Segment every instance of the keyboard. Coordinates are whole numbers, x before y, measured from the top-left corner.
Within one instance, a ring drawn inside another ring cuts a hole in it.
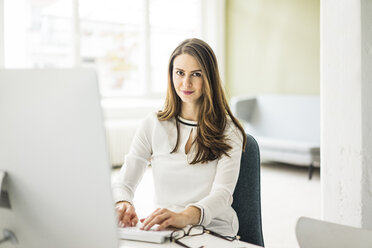
[[[141,225],[138,225],[134,227],[130,227],[118,228],[118,234],[120,239],[132,240],[139,241],[151,242],[156,243],[164,243],[170,236],[172,232],[172,230],[168,230],[156,231],[157,225],[154,226],[149,230],[148,231],[140,229]]]

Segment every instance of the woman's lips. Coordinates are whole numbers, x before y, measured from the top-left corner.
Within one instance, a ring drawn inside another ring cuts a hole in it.
[[[191,95],[193,92],[194,91],[180,91],[185,95]]]

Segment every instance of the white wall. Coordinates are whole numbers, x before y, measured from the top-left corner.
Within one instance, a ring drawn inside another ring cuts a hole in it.
[[[363,156],[362,160],[363,168],[362,187],[363,191],[362,206],[362,226],[367,228],[372,229],[372,0],[363,0],[361,3],[361,12],[362,18],[361,22],[362,30],[362,74],[362,118],[362,152]]]
[[[326,220],[359,227],[372,228],[372,99],[372,14],[372,2],[368,0],[349,1],[345,0],[321,0],[321,7],[321,138],[321,159],[322,163],[321,170],[322,194],[322,216]]]
[[[4,0],[0,0],[0,68],[3,68],[4,66]]]

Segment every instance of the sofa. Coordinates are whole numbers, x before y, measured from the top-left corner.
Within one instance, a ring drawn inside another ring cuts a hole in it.
[[[308,166],[309,170],[309,179],[311,179],[313,172],[313,167],[320,167],[320,101],[319,96],[291,95],[257,95],[255,96],[239,96],[231,98],[230,103],[233,114],[241,121],[246,132],[256,138],[260,148],[262,161],[269,161],[278,162],[302,166]]]

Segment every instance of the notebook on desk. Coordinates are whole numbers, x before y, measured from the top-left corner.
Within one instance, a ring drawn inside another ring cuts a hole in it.
[[[147,230],[142,230],[140,229],[141,225],[140,224],[134,227],[130,227],[118,228],[118,234],[120,239],[125,239],[130,240],[141,241],[157,243],[163,243],[168,239],[169,239],[172,232],[172,230],[166,229],[168,230],[156,231],[157,226],[152,227],[150,230],[146,231]]]

